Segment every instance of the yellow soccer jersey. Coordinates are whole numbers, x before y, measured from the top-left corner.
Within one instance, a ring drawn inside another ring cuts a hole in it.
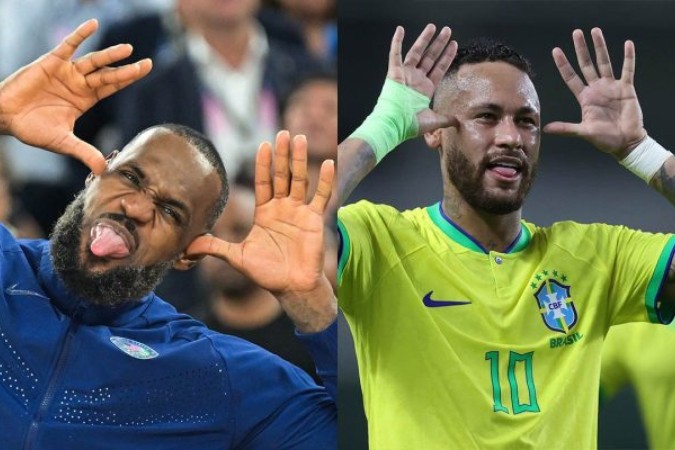
[[[655,303],[672,257],[675,237],[649,234],[605,225],[583,225],[565,221],[544,229],[525,222],[509,253],[487,252],[443,214],[439,204],[404,212],[363,201],[339,210],[341,243],[338,297],[354,337],[369,431],[370,449],[381,450],[594,448],[596,444],[600,356],[604,337],[610,325],[634,321],[670,322],[673,314]]]
[[[611,397],[624,385],[631,384],[636,392],[650,448],[657,449],[675,449],[675,360],[669,356],[675,348],[675,321],[669,327],[657,327],[642,323],[628,324],[610,328],[603,348],[600,387],[602,397]]]

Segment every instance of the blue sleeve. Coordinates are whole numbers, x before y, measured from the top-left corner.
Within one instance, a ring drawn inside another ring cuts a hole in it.
[[[318,386],[305,372],[281,358],[243,340],[224,336],[214,339],[219,341],[217,347],[225,362],[229,381],[234,420],[233,440],[230,444],[230,448],[251,450],[276,449],[312,450],[337,448],[337,408],[335,402],[324,387]]]
[[[325,387],[335,403],[337,403],[337,318],[327,329],[321,332],[317,333],[306,334],[296,331],[296,335],[299,339],[306,347],[315,363],[317,373],[323,381]]]

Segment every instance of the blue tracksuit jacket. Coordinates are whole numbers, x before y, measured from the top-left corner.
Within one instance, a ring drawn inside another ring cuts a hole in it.
[[[115,309],[95,307],[69,293],[57,277],[49,258],[49,241],[16,241],[4,227],[0,227],[0,402],[0,450],[27,449],[163,449],[297,449],[318,450],[336,448],[336,324],[322,333],[298,336],[307,343],[328,389],[318,386],[299,369],[277,357],[241,339],[212,332],[199,322],[180,313],[152,293],[139,303]]]

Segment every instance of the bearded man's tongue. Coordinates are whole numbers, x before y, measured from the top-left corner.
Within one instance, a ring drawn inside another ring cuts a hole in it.
[[[516,169],[510,167],[496,166],[490,169],[498,173],[503,176],[510,177],[515,177],[517,173]]]
[[[111,228],[108,226],[98,224],[93,228],[93,239],[90,248],[91,252],[97,256],[102,257],[107,257],[120,258],[128,256],[131,253],[124,239]]]

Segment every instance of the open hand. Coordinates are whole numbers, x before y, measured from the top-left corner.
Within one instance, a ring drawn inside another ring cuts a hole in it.
[[[560,48],[555,48],[552,53],[556,65],[563,79],[581,106],[582,119],[580,123],[555,122],[545,125],[544,132],[580,137],[588,141],[602,151],[621,159],[646,136],[641,109],[634,86],[635,58],[635,49],[632,41],[626,41],[624,45],[624,60],[620,79],[615,80],[606,44],[601,29],[594,27],[591,31],[596,56],[597,70],[592,60],[582,30],[574,30],[573,35],[574,46],[578,62],[585,81],[577,74]]]
[[[293,140],[291,153],[291,140],[288,131],[280,131],[277,136],[274,153],[274,165],[272,158],[272,145],[267,142],[261,144],[256,158],[255,181],[256,205],[253,228],[242,243],[230,243],[212,236],[203,236],[196,238],[186,251],[186,255],[211,255],[224,260],[262,287],[272,292],[280,301],[283,308],[301,331],[319,331],[331,324],[337,313],[337,307],[332,288],[324,272],[324,221],[334,176],[334,161],[325,161],[321,167],[319,183],[313,199],[307,204],[307,142],[305,136],[296,136]]]
[[[434,24],[428,24],[402,60],[402,44],[404,36],[404,29],[399,26],[396,30],[391,42],[387,78],[403,84],[426,96],[431,98],[451,64],[457,52],[457,45],[456,41],[450,41],[451,29],[444,26],[434,39],[436,28]],[[421,134],[454,124],[454,119],[436,113],[429,108],[418,112],[419,133]]]
[[[86,111],[100,100],[113,94],[148,74],[153,66],[149,58],[135,63],[113,68],[108,66],[129,56],[133,48],[128,44],[121,44],[71,60],[79,45],[97,30],[98,22],[93,19],[82,24],[51,51],[13,74],[0,84],[0,134],[11,134],[26,144],[75,157],[83,162],[97,175],[107,167],[104,158],[96,148],[76,137],[73,132],[74,122]]]

